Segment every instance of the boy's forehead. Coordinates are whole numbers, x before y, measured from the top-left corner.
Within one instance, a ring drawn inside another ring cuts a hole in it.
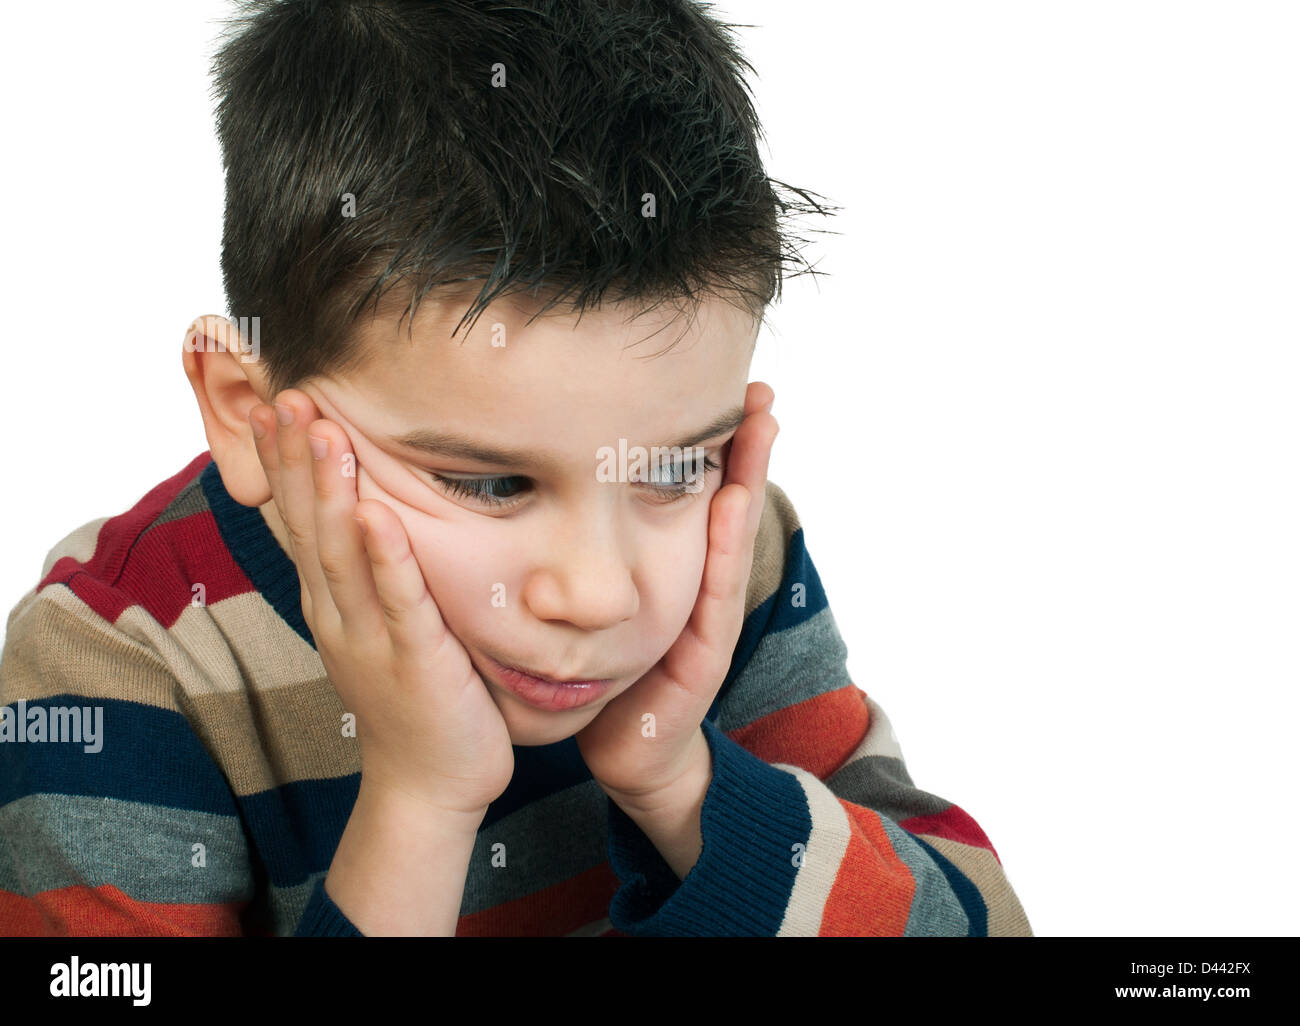
[[[438,384],[474,394],[486,389],[524,389],[544,383],[556,401],[568,401],[595,392],[653,389],[635,396],[642,401],[679,401],[683,395],[734,388],[738,377],[746,380],[759,326],[751,314],[719,299],[705,299],[684,310],[668,303],[647,312],[628,303],[607,304],[578,313],[559,307],[541,311],[542,303],[511,295],[488,305],[473,323],[458,326],[471,300],[427,297],[412,320],[404,311],[377,315],[361,332],[361,375],[390,388],[443,391]]]
[[[732,307],[703,309],[693,323],[669,323],[672,315],[629,321],[627,311],[604,307],[578,315],[549,313],[527,325],[527,308],[489,306],[471,331],[449,336],[465,305],[449,310],[446,303],[416,318],[410,334],[371,329],[365,362],[354,373],[330,376],[353,424],[376,445],[415,458],[454,454],[474,461],[473,449],[503,453],[550,450],[564,461],[595,444],[616,444],[605,436],[627,437],[629,446],[694,444],[704,428],[726,424],[743,404],[756,325]],[[516,464],[516,459],[478,459],[485,463]],[[669,325],[652,338],[645,337],[662,325]]]

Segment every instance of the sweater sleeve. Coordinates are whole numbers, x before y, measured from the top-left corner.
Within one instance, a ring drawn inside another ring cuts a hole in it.
[[[93,612],[62,584],[27,593],[10,615],[0,666],[0,936],[239,936],[244,934],[242,915],[254,897],[255,875],[236,795],[185,714],[179,683],[151,647]],[[298,930],[336,936],[349,924],[313,895]]]
[[[994,848],[975,820],[957,805],[915,786],[885,710],[848,678],[845,648],[798,527],[785,523],[783,569],[769,568],[769,578],[757,585],[767,597],[748,614],[724,689],[702,726],[713,757],[713,775],[701,811],[702,854],[684,880],[680,881],[638,826],[608,800],[610,862],[621,885],[609,907],[612,926],[628,935],[884,936],[1030,936],[1031,928]]]
[[[295,936],[360,937],[364,936],[327,894],[322,877],[314,886],[308,903],[299,923]]]

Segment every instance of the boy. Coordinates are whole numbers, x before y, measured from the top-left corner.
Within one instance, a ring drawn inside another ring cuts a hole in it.
[[[85,525],[49,553],[40,583],[11,613],[0,675],[0,931],[8,934],[1029,935],[1029,924],[987,837],[962,809],[913,785],[884,711],[847,678],[844,649],[789,499],[765,478],[775,430],[772,389],[747,378],[761,314],[778,293],[789,246],[777,197],[756,153],[757,124],[728,35],[687,0],[513,4],[297,2],[249,3],[245,24],[217,55],[218,125],[228,178],[222,271],[235,322],[203,317],[187,335],[182,356],[210,447],[121,516]],[[652,354],[624,352],[666,336]],[[72,723],[96,736],[71,744]]]

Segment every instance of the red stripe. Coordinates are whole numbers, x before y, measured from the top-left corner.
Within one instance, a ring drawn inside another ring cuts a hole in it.
[[[163,626],[170,628],[195,599],[194,583],[203,584],[203,602],[209,606],[225,598],[256,591],[254,586],[236,562],[221,538],[215,517],[210,511],[204,511],[153,528],[139,540],[114,589],[132,598]]]
[[[518,899],[502,903],[474,914],[460,917],[455,936],[561,936],[608,916],[609,905],[620,884],[609,863],[605,862],[588,871]],[[495,871],[506,872],[510,871],[504,867]]]
[[[209,510],[149,528],[159,515],[210,461],[210,453],[204,453],[153,491],[127,513],[106,522],[100,530],[94,555],[84,564],[68,556],[59,558],[39,587],[62,582],[92,610],[111,624],[135,604],[168,630],[197,597],[194,584],[203,584],[202,599],[208,606],[230,596],[254,592],[254,588],[221,539],[216,520]]]
[[[52,583],[66,583],[71,568],[79,569],[111,584],[115,582],[137,538],[202,470],[212,458],[210,451],[204,451],[189,462],[181,471],[154,487],[129,510],[108,520],[99,527],[94,555],[84,565],[68,557],[58,560],[38,586],[37,591]]]
[[[1000,859],[988,838],[974,819],[955,804],[938,814],[911,817],[898,823],[901,827],[911,833],[938,836],[992,852],[1000,865]]]
[[[74,886],[46,891],[30,898],[0,889],[0,936],[242,936],[240,916],[248,901],[219,904],[183,904],[143,902],[134,900],[112,885],[98,887]]]

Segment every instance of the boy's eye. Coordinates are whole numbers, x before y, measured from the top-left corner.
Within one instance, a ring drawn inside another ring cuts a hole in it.
[[[494,508],[508,507],[517,504],[520,487],[525,491],[530,479],[520,476],[472,478],[453,478],[429,471],[430,476],[451,493]],[[667,465],[665,476],[642,485],[656,497],[655,504],[666,505],[700,492],[704,478],[720,467],[711,457],[706,456],[702,459],[680,461]],[[685,481],[685,467],[689,462],[694,468],[693,481]]]
[[[447,477],[430,471],[430,475],[443,486],[451,492],[494,507],[502,507],[514,504],[514,494],[511,490],[511,482],[527,482],[526,478],[515,476],[508,477],[463,479]]]
[[[690,458],[665,464],[652,471],[652,479],[644,484],[654,493],[663,496],[663,502],[674,502],[687,495],[702,491],[705,478],[715,470],[719,469],[719,465],[710,457],[706,456],[702,458]],[[655,471],[662,471],[662,477]],[[687,471],[690,467],[689,481]]]

